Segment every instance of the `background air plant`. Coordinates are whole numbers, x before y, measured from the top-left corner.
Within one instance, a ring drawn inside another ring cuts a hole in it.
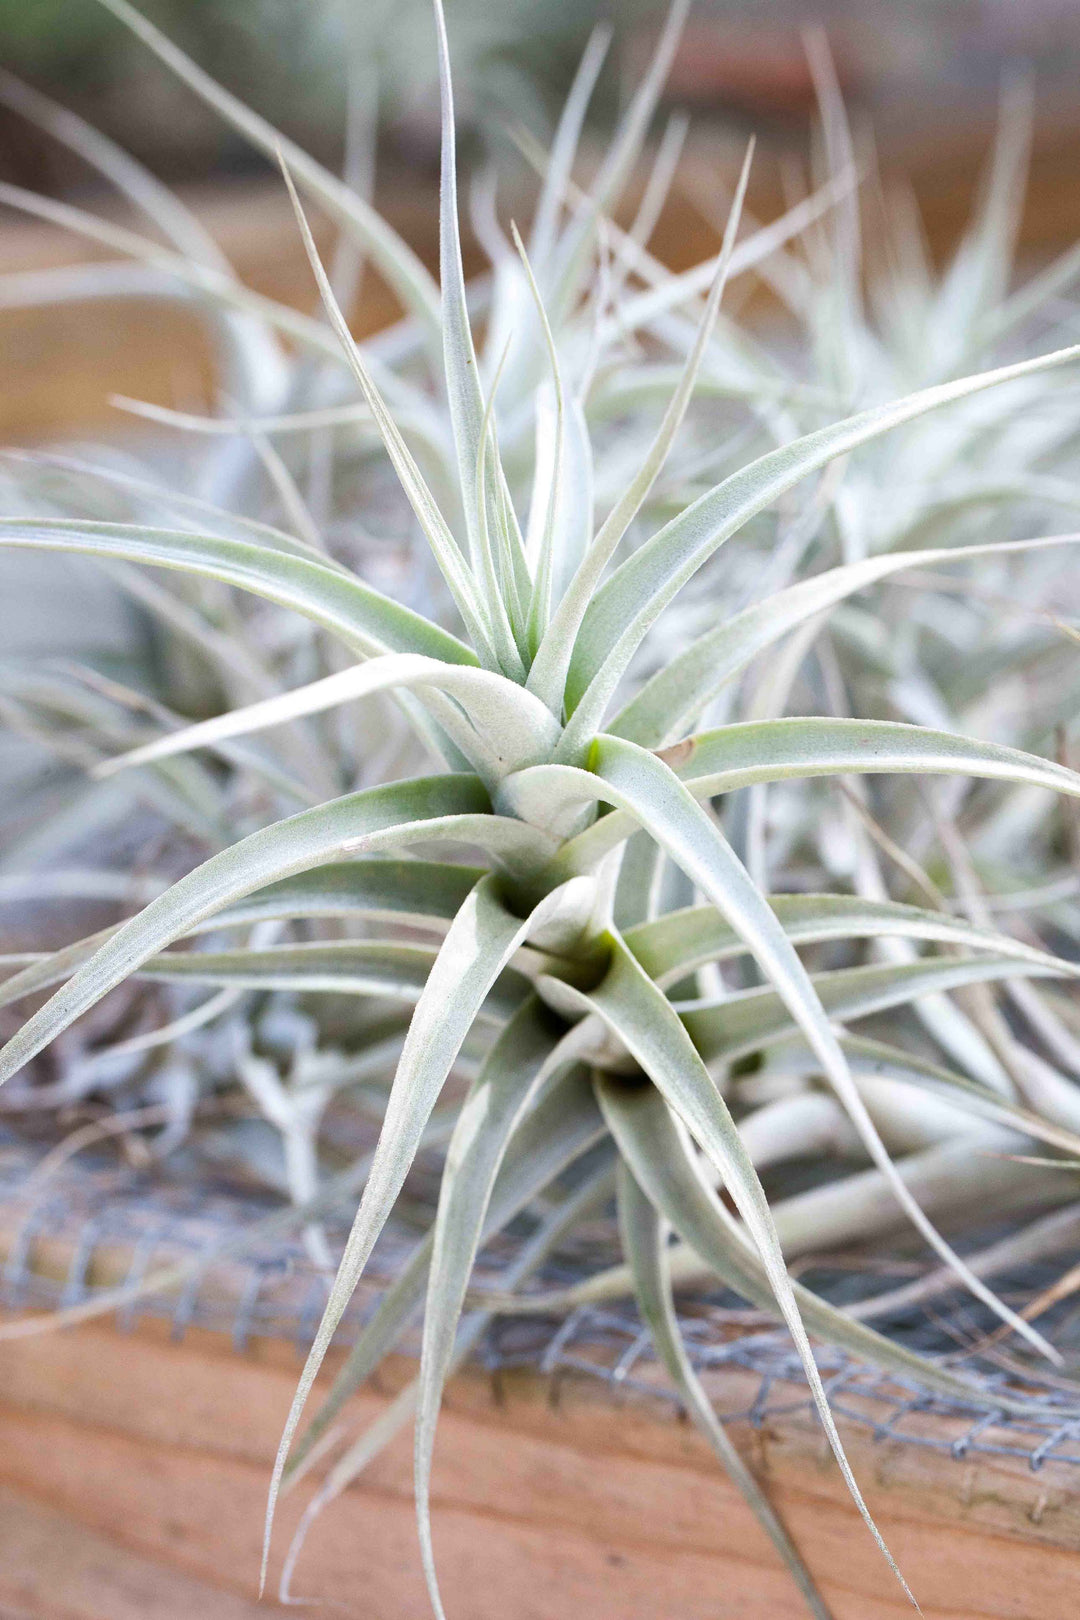
[[[1038,388],[1054,404],[1051,371],[1079,357],[1076,348],[956,378],[966,345],[920,391],[895,400],[901,368],[878,364],[872,385],[857,374],[863,349],[878,355],[858,304],[850,210],[837,211],[815,268],[846,263],[849,306],[813,345],[823,376],[806,384],[764,364],[753,345],[718,323],[720,299],[738,253],[743,171],[719,259],[688,279],[661,274],[633,233],[615,239],[604,217],[626,169],[634,161],[685,7],[675,7],[640,96],[592,190],[578,195],[569,181],[582,101],[601,45],[591,47],[549,163],[528,251],[486,223],[495,263],[482,362],[476,352],[458,238],[452,99],[441,9],[437,6],[443,103],[440,291],[362,200],[172,57],[187,79],[271,151],[295,185],[335,212],[381,264],[412,312],[379,348],[354,344],[299,210],[327,322],[254,303],[221,268],[170,255],[166,272],[227,311],[226,335],[265,381],[267,325],[285,329],[311,352],[343,363],[363,403],[306,393],[311,374],[286,368],[276,398],[242,401],[245,411],[343,413],[385,450],[439,574],[422,602],[383,592],[310,533],[209,507],[232,499],[265,452],[262,428],[226,438],[208,460],[206,503],[124,477],[48,468],[87,499],[129,502],[116,512],[60,516],[35,504],[0,520],[0,542],[146,564],[198,580],[201,597],[157,595],[124,576],[162,618],[197,642],[221,681],[230,712],[189,726],[118,682],[59,673],[8,694],[14,718],[66,715],[85,755],[117,754],[105,780],[131,773],[170,818],[221,847],[122,926],[48,957],[11,963],[5,999],[62,984],[4,1049],[3,1076],[12,1075],[130,977],[211,988],[211,999],[163,1044],[205,1032],[285,1140],[287,1189],[304,1206],[318,1191],[314,1139],[333,1094],[396,1063],[358,1214],[287,1424],[270,1509],[291,1450],[293,1475],[423,1302],[425,1330],[418,1378],[381,1430],[350,1448],[319,1493],[323,1499],[370,1456],[394,1422],[416,1415],[416,1484],[426,1574],[438,1607],[427,1504],[435,1425],[444,1381],[490,1311],[564,1305],[634,1287],[658,1350],[700,1428],[752,1501],[818,1615],[827,1612],[782,1528],[718,1424],[682,1349],[672,1305],[672,1280],[715,1275],[790,1328],[831,1443],[859,1505],[806,1334],[826,1338],[885,1369],[965,1400],[978,1386],[793,1283],[784,1267],[798,1229],[819,1247],[866,1228],[868,1208],[911,1223],[951,1272],[1033,1348],[1054,1357],[1043,1337],[956,1256],[922,1207],[946,1188],[955,1202],[1006,1196],[1040,1200],[1039,1167],[998,1156],[1034,1141],[1074,1157],[1076,1035],[1065,1006],[1034,995],[1080,971],[1051,942],[1000,931],[967,848],[980,855],[1022,795],[1036,795],[1040,849],[1057,861],[1072,834],[1060,804],[1080,797],[1080,775],[1040,753],[957,734],[949,690],[962,663],[970,686],[992,636],[979,614],[953,654],[925,657],[921,636],[849,604],[878,581],[944,571],[952,592],[971,588],[954,567],[977,558],[1037,595],[1043,558],[1060,559],[1073,537],[1013,533],[1024,518],[1040,529],[1048,490],[1003,532],[952,528],[957,509],[994,501],[985,476],[941,517],[941,466],[988,431],[1039,458],[1047,446],[980,402]],[[471,1082],[454,1119],[432,1232],[416,1249],[294,1449],[302,1408],[344,1309],[453,1073]],[[559,1300],[512,1293],[569,1221],[608,1194],[614,1169],[626,1270],[591,1279]],[[680,429],[702,379],[753,402],[752,459],[721,458],[663,486]],[[574,1165],[581,1176],[496,1299],[467,1301],[478,1247]],[[250,992],[362,998],[348,1051],[320,1048],[317,1021],[269,1001],[261,1022],[229,1015]],[[791,1155],[834,1147],[870,1165],[770,1210],[760,1173]],[[761,569],[761,529],[752,529],[779,502],[782,522],[757,600],[719,592],[713,562],[737,536]],[[236,617],[232,586],[304,618],[315,630],[251,667],[252,621]],[[844,199],[852,165],[836,106],[826,101],[833,152],[815,201],[755,251]],[[898,442],[901,484],[920,473],[913,516],[883,541],[866,519],[894,508],[883,445]],[[884,802],[867,803],[858,785],[822,816],[815,783],[889,776]],[[636,415],[632,467],[618,425],[629,404],[670,390],[658,424]],[[604,372],[626,331],[648,339],[643,360],[620,379]],[[964,804],[919,796],[975,778],[983,796],[970,826]],[[1035,1037],[1021,1046],[987,986],[1005,985]],[[741,709],[733,695],[756,655],[783,646]],[[162,55],[171,51],[121,0],[108,0]],[[295,519],[296,482],[287,465],[269,463]],[[822,615],[845,613],[834,644],[824,641]],[[903,695],[903,720],[880,714],[883,696]],[[823,294],[804,289],[803,311],[816,321]],[[782,718],[795,694],[819,713]],[[897,870],[918,905],[891,898]]]

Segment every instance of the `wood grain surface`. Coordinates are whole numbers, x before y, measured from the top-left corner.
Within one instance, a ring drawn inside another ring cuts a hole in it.
[[[253,1607],[268,1470],[298,1368],[287,1346],[264,1344],[242,1356],[211,1334],[193,1333],[176,1345],[151,1322],[128,1336],[98,1324],[0,1345],[0,1614],[123,1620],[139,1615],[227,1620],[274,1609]],[[436,1545],[448,1614],[461,1620],[692,1620],[795,1620],[804,1614],[797,1596],[742,1502],[670,1403],[638,1395],[618,1401],[596,1380],[503,1375],[497,1385],[473,1371],[452,1384],[440,1430],[434,1500]],[[1036,1474],[1020,1460],[979,1456],[960,1461],[938,1451],[872,1440],[865,1428],[848,1423],[844,1436],[868,1501],[929,1620],[1064,1620],[1080,1611],[1080,1501],[1075,1468],[1048,1463]],[[428,1620],[411,1503],[411,1443],[406,1434],[314,1525],[295,1589],[359,1620]],[[771,1492],[841,1620],[896,1620],[911,1612],[857,1516],[812,1421],[795,1416],[733,1433]],[[746,1375],[728,1372],[711,1387],[721,1411],[747,1405]],[[356,1398],[352,1421],[374,1417],[406,1369],[394,1367],[379,1390]],[[283,1504],[276,1541],[279,1561],[302,1505],[299,1490]]]

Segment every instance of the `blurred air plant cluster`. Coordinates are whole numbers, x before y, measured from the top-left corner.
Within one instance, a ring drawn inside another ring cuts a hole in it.
[[[526,240],[503,219],[494,176],[477,175],[467,202],[490,269],[468,286],[462,273],[449,58],[439,3],[443,189],[438,282],[370,205],[371,134],[361,119],[340,181],[214,83],[122,0],[103,2],[229,124],[282,167],[321,297],[306,315],[248,291],[177,199],[92,130],[10,82],[3,99],[95,165],[146,218],[146,234],[6,186],[0,200],[116,249],[118,261],[0,286],[4,302],[150,298],[191,302],[220,340],[220,409],[207,418],[131,404],[182,445],[145,463],[114,450],[4,456],[3,545],[96,558],[138,607],[145,635],[128,662],[4,664],[0,713],[53,764],[10,805],[0,899],[9,908],[142,907],[82,938],[5,957],[4,1115],[99,1123],[197,1171],[228,1163],[290,1199],[329,1298],[282,1442],[271,1495],[338,1444],[311,1511],[339,1492],[399,1426],[415,1417],[418,1518],[429,1586],[439,1608],[427,1503],[441,1389],[495,1312],[555,1311],[633,1294],[690,1413],[755,1507],[816,1615],[828,1612],[781,1524],[719,1425],[681,1344],[672,1290],[719,1283],[788,1325],[844,1476],[859,1503],[806,1334],[949,1397],[979,1400],[977,1378],[903,1346],[872,1326],[884,1298],[842,1310],[789,1277],[785,1261],[913,1234],[935,1266],[915,1291],[969,1290],[1013,1337],[1015,1367],[1071,1359],[993,1289],[1012,1258],[1055,1254],[1080,1152],[1080,825],[1070,726],[1080,699],[1072,462],[1080,423],[1070,298],[1080,252],[1016,284],[1013,255],[1030,121],[1025,88],[1011,87],[978,210],[945,271],[930,264],[909,198],[877,195],[871,159],[853,143],[823,44],[808,42],[822,109],[814,171],[783,217],[760,225],[744,209],[749,153],[732,198],[700,197],[724,234],[717,257],[673,275],[648,250],[685,133],[675,119],[657,145],[635,218],[615,219],[637,168],[687,7],[677,1],[601,164],[579,182],[577,145],[608,41],[594,35],[550,143],[522,140],[542,179]],[[420,1148],[446,1146],[428,1229],[303,1430],[298,1428],[319,1364]],[[420,1370],[373,1433],[349,1438],[347,1402],[423,1308]],[[526,1286],[529,1275],[615,1196],[622,1259],[557,1292]],[[359,347],[341,314],[373,271],[397,292],[403,319]],[[476,1255],[501,1230],[532,1222],[496,1293],[469,1292]],[[318,1219],[344,1174],[362,1195],[341,1265]],[[773,335],[727,316],[723,299],[758,279],[782,311]],[[324,269],[299,197],[332,217],[340,243]],[[357,1118],[376,1147],[353,1164]],[[995,1220],[1013,1235],[971,1248]]]

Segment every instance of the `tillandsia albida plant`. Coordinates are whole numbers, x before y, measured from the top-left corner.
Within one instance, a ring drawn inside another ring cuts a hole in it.
[[[387,505],[371,452],[381,443],[366,406],[353,398],[351,377],[336,340],[323,323],[244,287],[198,218],[133,159],[74,115],[6,75],[0,75],[0,103],[73,151],[135,210],[139,229],[2,184],[0,201],[121,254],[121,260],[0,279],[0,307],[37,308],[119,299],[175,301],[198,312],[213,344],[223,409],[208,419],[118,398],[123,409],[182,430],[188,438],[182,491],[158,462],[112,451],[82,457],[6,456],[1,470],[12,509],[178,527],[198,526],[236,537],[248,517],[272,522],[321,550],[397,576],[410,604],[438,619],[455,610],[433,564],[401,535],[386,536]],[[341,229],[332,278],[341,303],[349,303],[368,262],[400,296],[405,318],[365,345],[365,355],[433,489],[452,506],[457,499],[437,340],[438,290],[427,270],[366,199],[373,167],[374,123],[365,105],[351,121],[344,184],[294,145],[285,148],[298,179]],[[156,583],[118,563],[109,572],[148,615],[157,633],[156,664],[185,674],[156,695],[181,710],[230,706],[310,675],[324,657],[315,633],[282,626],[263,602],[252,612],[191,575]],[[623,252],[645,262],[638,240],[650,230],[662,190],[652,185],[631,235],[623,236],[604,220],[632,171],[675,39],[670,29],[590,192],[589,215],[559,240],[558,212],[607,40],[599,31],[588,48],[561,124],[533,232],[534,256],[560,260],[551,318],[565,366],[596,370],[602,361],[588,289],[591,247],[601,226],[619,237],[611,291],[625,275]],[[485,373],[504,357],[497,408],[503,457],[516,497],[527,493],[533,455],[551,454],[554,399],[525,270],[494,222],[489,185],[473,199],[477,229],[492,259],[491,279],[470,289],[470,301],[486,318]],[[23,673],[3,680],[6,719],[55,753],[60,742],[59,712],[69,721],[81,710],[89,742],[136,727],[145,706],[113,686],[113,713],[103,714],[100,682],[89,697],[78,680],[54,670],[30,683]],[[108,0],[111,10],[240,135],[271,156],[281,137],[169,42],[124,0]],[[658,399],[665,380],[650,388],[638,369],[625,388],[616,376],[581,402],[602,421],[620,415],[620,445],[632,448],[635,401]],[[737,247],[731,269],[745,272],[827,203],[821,197]],[[24,792],[20,811],[32,834],[26,851],[12,849],[8,866],[57,852],[61,822],[41,830],[46,806]],[[183,792],[175,779],[169,785],[182,826],[213,837],[204,781]],[[305,798],[290,749],[275,783],[263,764],[261,789],[283,788],[282,809]],[[328,769],[355,781],[356,762],[345,758],[304,770],[310,791],[323,792]],[[103,794],[71,772],[62,792],[88,798],[87,814],[101,817]],[[104,796],[123,815],[126,789],[113,782]],[[620,339],[631,338],[637,318],[628,310],[619,322]],[[343,516],[333,521],[339,483],[347,487]],[[356,92],[378,99],[363,72]],[[160,810],[167,785],[159,778],[154,795]],[[146,685],[147,670],[127,676]],[[602,475],[596,496],[608,499]]]
[[[105,450],[3,457],[4,500],[15,513],[196,529],[265,544],[269,522],[379,582],[390,572],[409,605],[444,623],[455,611],[422,538],[406,532],[386,496],[393,469],[374,465],[378,434],[334,336],[322,325],[243,287],[197,218],[128,155],[61,106],[1,75],[0,102],[72,150],[168,244],[76,208],[3,185],[2,202],[70,229],[131,259],[0,280],[0,305],[37,308],[121,297],[190,303],[205,321],[218,360],[219,414],[203,418],[121,399],[113,402],[187,436],[184,489],[158,457]],[[136,835],[165,867],[139,881],[160,888],[198,858],[293,810],[406,769],[420,744],[386,698],[347,713],[278,730],[269,749],[230,745],[226,769],[207,770],[191,756],[100,780],[102,762],[194,711],[233,706],[336,669],[348,655],[307,622],[265,600],[223,590],[218,581],[175,571],[158,580],[115,560],[107,572],[148,616],[130,659],[106,673],[71,660],[0,665],[0,713],[11,734],[28,737],[46,762],[40,783],[9,783],[0,882],[9,898],[135,896],[120,874],[98,868]],[[299,992],[228,988],[193,1006],[197,984],[176,981],[112,1000],[96,1019],[81,1021],[55,1053],[56,1079],[30,1072],[4,1095],[4,1111],[33,1114],[102,1099],[170,1122],[151,1150],[159,1157],[180,1143],[220,1156],[305,1204],[316,1178],[326,1109],[390,1078],[402,1021],[369,997],[353,998],[346,1031],[295,1005]],[[644,251],[681,142],[681,121],[672,120],[632,227],[624,233],[607,217],[634,166],[677,34],[676,18],[627,110],[582,210],[560,219],[585,112],[608,42],[602,29],[590,41],[559,125],[530,237],[533,259],[559,266],[550,329],[561,356],[578,447],[594,425],[600,442],[561,483],[601,509],[619,492],[620,468],[648,447],[653,409],[669,392],[665,366],[604,374],[613,332],[622,346],[695,291],[697,278],[671,278]],[[442,371],[429,343],[437,289],[425,269],[365,201],[374,125],[366,110],[351,121],[346,187],[295,147],[288,150],[295,171],[342,225],[332,278],[340,300],[354,295],[365,255],[395,285],[407,313],[363,348],[434,488],[456,509],[454,455]],[[481,373],[501,376],[495,407],[502,457],[516,501],[547,485],[532,464],[553,454],[556,399],[526,267],[498,228],[487,182],[474,195],[475,226],[491,259],[491,276],[470,288],[470,303],[487,322]],[[118,17],[237,131],[271,154],[281,138],[121,0],[109,0]],[[750,271],[827,205],[830,187],[735,247],[728,274]],[[0,994],[6,1006],[52,982],[61,964],[22,956]],[[662,294],[600,320],[633,269]],[[748,382],[700,367],[696,393],[747,396]],[[253,1135],[236,1115],[237,1081],[271,1130]],[[91,870],[70,865],[72,844],[84,849],[92,828]],[[596,286],[591,253],[599,238],[612,242]],[[607,454],[616,415],[619,458]],[[772,376],[759,380],[771,400],[777,389]]]
[[[942,1393],[978,1398],[966,1380],[901,1349],[791,1282],[759,1177],[723,1095],[729,1064],[793,1037],[837,1094],[864,1149],[917,1229],[976,1295],[1035,1346],[1054,1352],[954,1254],[925,1216],[883,1144],[859,1077],[884,1072],[945,1093],[950,1102],[1067,1148],[1074,1139],[1009,1101],[902,1052],[849,1036],[843,1022],[918,994],[1005,978],[1075,976],[1076,966],[975,923],[860,896],[766,896],[721,831],[713,802],[743,786],[840,774],[968,775],[1080,798],[1080,775],[1037,756],[911,724],[825,718],[754,721],[694,731],[695,719],[750,660],[837,603],[900,570],[1065,543],[1071,536],[864,557],[790,586],[709,629],[622,701],[632,663],[659,617],[719,547],[811,473],[927,413],[1080,357],[1074,347],[872,407],[759,456],[675,514],[621,562],[616,556],[662,469],[694,390],[734,252],[746,168],[705,308],[663,420],[640,466],[593,531],[586,437],[556,342],[550,341],[551,455],[537,457],[528,524],[520,525],[495,426],[496,376],[486,398],[480,383],[461,264],[449,61],[441,7],[436,3],[443,114],[440,296],[428,327],[440,345],[455,453],[454,511],[444,514],[375,375],[353,343],[299,207],[297,215],[329,321],[456,607],[463,636],[383,595],[306,542],[270,531],[233,536],[72,519],[3,519],[0,541],[185,570],[250,591],[309,618],[359,661],[304,686],[163,737],[118,759],[117,767],[151,764],[199,748],[225,750],[262,729],[392,690],[438,769],[331,799],[249,835],[191,872],[101,944],[72,953],[52,976],[72,975],[4,1049],[2,1075],[9,1077],[111,989],[136,973],[222,984],[415,995],[415,1003],[359,1211],[282,1440],[270,1509],[317,1369],[422,1141],[448,1074],[478,1017],[501,1027],[453,1127],[432,1235],[387,1298],[319,1416],[322,1425],[427,1291],[416,1407],[416,1497],[425,1570],[440,1613],[428,1509],[436,1419],[479,1244],[562,1169],[604,1140],[615,1153],[622,1238],[642,1312],[693,1416],[750,1498],[817,1615],[827,1611],[790,1541],[718,1424],[678,1339],[666,1242],[670,1228],[745,1298],[779,1312],[792,1334],[832,1448],[868,1524],[810,1349],[807,1330]],[[201,931],[285,918],[358,914],[443,928],[438,949],[372,939],[173,954],[168,947]],[[893,936],[946,942],[962,954],[811,976],[794,947],[827,939]],[[590,219],[587,198],[556,245],[520,257],[541,330]],[[735,995],[685,993],[705,964],[749,956],[766,982]],[[662,912],[656,853],[683,871],[701,903]],[[399,860],[398,852],[428,845],[469,849],[472,859]],[[289,188],[311,176],[286,152],[282,164]]]

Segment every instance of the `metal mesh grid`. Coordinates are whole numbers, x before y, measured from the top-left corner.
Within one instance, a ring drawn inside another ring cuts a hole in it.
[[[0,1273],[0,1308],[57,1310],[92,1300],[101,1290],[139,1283],[165,1265],[192,1261],[196,1267],[182,1286],[167,1293],[148,1291],[113,1313],[118,1328],[128,1332],[142,1316],[169,1320],[176,1340],[194,1327],[228,1335],[238,1353],[260,1336],[293,1341],[299,1356],[307,1350],[321,1314],[327,1279],[309,1260],[299,1236],[255,1244],[239,1257],[221,1251],[242,1229],[277,1207],[266,1198],[203,1189],[150,1172],[72,1163],[35,1188],[29,1178],[39,1153],[10,1137],[0,1137],[0,1230],[8,1236]],[[1036,1471],[1047,1461],[1080,1468],[1080,1412],[1061,1389],[1037,1389],[1027,1415],[994,1410],[994,1394],[1011,1388],[1007,1372],[979,1371],[984,1400],[966,1407],[860,1364],[834,1348],[817,1347],[818,1363],[835,1413],[881,1440],[927,1448],[961,1459],[978,1454],[1023,1459]],[[602,1381],[616,1397],[631,1392],[679,1405],[660,1377],[647,1332],[631,1306],[580,1308],[565,1318],[521,1317],[495,1319],[475,1357],[491,1373],[529,1369],[549,1379],[553,1400],[565,1377]],[[756,1426],[794,1415],[813,1417],[813,1408],[799,1363],[783,1331],[731,1331],[721,1306],[704,1314],[682,1313],[680,1323],[692,1362],[702,1374],[730,1369],[752,1376],[754,1392],[748,1403],[721,1415]],[[347,1310],[336,1342],[350,1344],[417,1238],[416,1230],[392,1222],[375,1250],[370,1283]],[[511,1238],[486,1253],[485,1268],[496,1276],[515,1247]],[[344,1243],[344,1217],[327,1223],[332,1244]],[[546,1280],[565,1283],[572,1268],[564,1259]]]

